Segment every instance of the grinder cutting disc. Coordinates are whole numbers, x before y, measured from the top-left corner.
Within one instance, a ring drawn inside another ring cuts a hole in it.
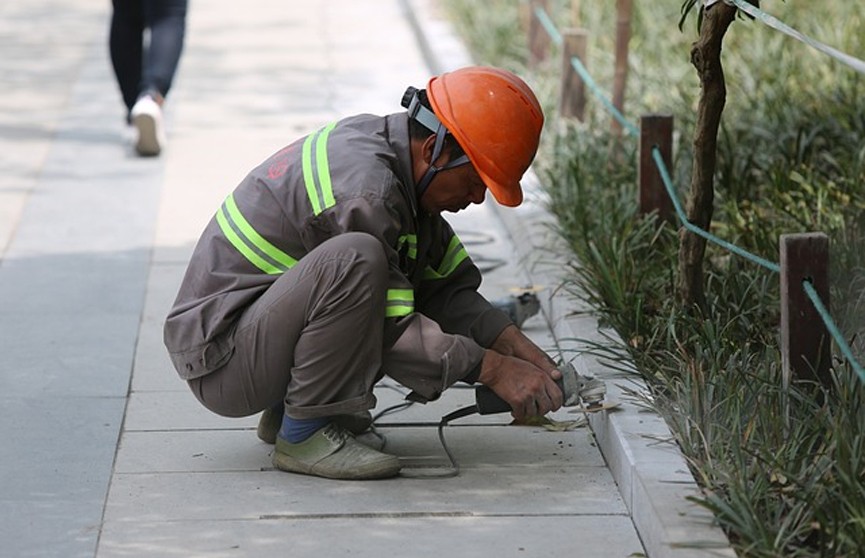
[[[616,401],[601,401],[590,405],[586,405],[570,410],[569,413],[591,413],[595,412],[615,409],[620,406],[620,402]]]
[[[580,375],[572,363],[568,363],[560,368],[562,375],[562,385],[565,396],[564,406],[580,406],[574,412],[593,412],[617,407],[619,403],[605,402],[606,384],[602,380],[589,376]]]

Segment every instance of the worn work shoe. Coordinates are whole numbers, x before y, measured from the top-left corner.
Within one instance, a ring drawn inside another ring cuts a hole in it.
[[[258,423],[257,432],[258,438],[268,444],[275,444],[282,423],[284,411],[282,405],[272,408],[268,408],[263,411]]]
[[[334,422],[359,437],[361,442],[380,451],[384,444],[382,442],[376,448],[375,436],[368,436],[372,423],[372,416],[369,410],[357,413],[334,416]],[[274,444],[282,424],[284,411],[283,406],[280,405],[272,408],[265,409],[260,417],[257,429],[258,438],[268,444]],[[369,437],[371,443],[366,443]]]
[[[159,102],[150,95],[142,95],[137,101],[130,112],[130,116],[138,134],[136,145],[136,150],[140,156],[155,156],[160,154],[166,142],[163,123],[162,110]]]
[[[293,445],[278,436],[273,456],[273,466],[280,470],[335,479],[361,480],[393,477],[399,473],[400,465],[397,457],[374,450],[358,442],[351,433],[331,422],[304,441]]]

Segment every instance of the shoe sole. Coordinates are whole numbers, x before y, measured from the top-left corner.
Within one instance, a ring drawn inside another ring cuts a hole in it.
[[[161,151],[161,147],[157,133],[157,123],[155,118],[148,114],[139,114],[134,117],[133,121],[138,131],[138,140],[136,145],[136,149],[139,154],[143,156],[157,156]]]

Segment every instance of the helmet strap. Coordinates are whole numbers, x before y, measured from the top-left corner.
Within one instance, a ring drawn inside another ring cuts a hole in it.
[[[421,179],[416,188],[416,195],[419,202],[435,176],[438,172],[450,169],[468,163],[469,159],[467,155],[463,155],[447,163],[441,167],[435,166],[435,161],[437,161],[441,154],[445,138],[448,132],[444,125],[439,122],[436,132],[436,138],[431,157],[430,164],[424,175]]]
[[[436,132],[441,123],[435,114],[421,103],[417,91],[415,91],[408,105],[407,110],[409,117],[417,121],[432,132]]]

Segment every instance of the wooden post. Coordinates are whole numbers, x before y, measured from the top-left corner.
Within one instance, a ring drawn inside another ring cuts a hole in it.
[[[624,114],[624,105],[628,68],[628,49],[631,33],[632,0],[617,0],[617,17],[615,51],[615,65],[612,104],[620,113]],[[622,127],[617,118],[612,119],[612,131],[614,135],[621,135]]]
[[[585,67],[586,65],[587,31],[583,29],[567,29],[563,33],[562,64],[560,97],[559,108],[561,118],[577,118],[580,122],[584,121],[586,100],[585,87],[583,80],[573,67],[571,61],[573,57],[578,58]]]
[[[656,211],[659,217],[673,223],[673,204],[664,184],[659,170],[653,158],[653,148],[657,146],[667,170],[672,168],[672,161],[673,115],[645,115],[640,118],[639,167],[638,171],[639,189],[639,210],[641,214],[646,214]]]
[[[535,67],[546,59],[550,49],[551,39],[547,31],[543,26],[535,14],[536,8],[540,7],[549,13],[548,4],[548,0],[529,0],[529,32],[528,37],[529,55],[529,67]]]
[[[781,338],[783,381],[785,389],[793,379],[818,381],[825,386],[831,385],[830,369],[830,337],[823,321],[803,287],[803,281],[809,281],[827,309],[829,308],[829,237],[823,233],[781,234],[780,241],[781,293]]]

